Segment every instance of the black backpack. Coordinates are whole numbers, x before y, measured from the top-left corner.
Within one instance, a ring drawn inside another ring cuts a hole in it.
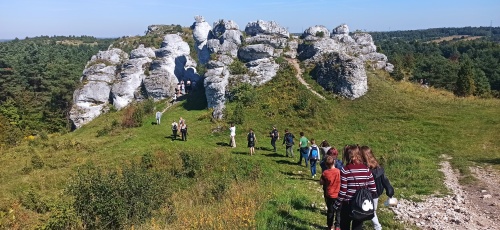
[[[249,142],[253,142],[254,140],[254,135],[256,134],[252,133],[249,133],[247,138]]]
[[[295,144],[293,142],[293,134],[289,133],[288,132],[285,136],[285,141],[287,145],[291,145]]]
[[[353,220],[362,221],[373,219],[374,215],[374,210],[373,199],[372,195],[365,183],[365,187],[359,188],[352,197],[349,202],[349,206],[350,210],[349,215]],[[351,173],[352,175],[352,170],[348,169]],[[357,183],[354,176],[353,177],[356,183]]]

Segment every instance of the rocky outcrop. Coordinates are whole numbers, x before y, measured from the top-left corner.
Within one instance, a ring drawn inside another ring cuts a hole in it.
[[[78,128],[92,120],[103,112],[107,111],[110,100],[111,90],[111,84],[114,82],[117,70],[118,70],[117,66],[121,65],[122,62],[128,58],[128,54],[119,49],[115,48],[107,51],[99,51],[99,53],[93,56],[86,66],[81,78],[83,86],[75,91],[73,97],[73,105],[70,114],[70,118],[73,122],[74,126]]]
[[[320,25],[316,25],[316,26],[309,27],[309,28],[305,30],[301,37],[305,40],[308,41],[314,41],[322,38],[326,38],[330,37],[330,33],[328,29],[324,26]]]
[[[249,22],[247,25],[245,29],[246,34],[251,36],[255,36],[259,34],[271,35],[280,37],[287,38],[290,36],[288,31],[283,27],[280,26],[280,25],[273,21],[269,21],[257,20],[259,21]]]
[[[247,62],[254,61],[259,59],[263,59],[273,57],[274,52],[274,48],[271,46],[264,44],[256,44],[254,45],[250,45],[240,48],[238,52],[238,56],[242,61]]]
[[[193,30],[193,37],[195,41],[195,44],[198,57],[198,60],[200,64],[205,64],[209,61],[210,57],[210,53],[208,49],[207,44],[208,36],[211,31],[212,28],[208,22],[206,22],[202,16],[195,16],[195,21],[193,25],[191,27]]]
[[[357,57],[353,57],[343,53],[331,53],[322,61],[316,64],[316,66],[313,72],[317,82],[324,88],[329,91],[331,91],[344,97],[351,99],[355,99],[364,95],[368,91],[367,77],[363,61]]]
[[[164,36],[164,40],[160,48],[156,50],[142,45],[130,52],[130,60],[128,54],[118,49],[111,49],[107,51],[102,51],[92,57],[83,72],[81,80],[85,85],[74,92],[74,105],[71,110],[70,117],[77,129],[108,110],[110,103],[117,109],[122,109],[134,101],[150,97],[156,100],[173,96],[177,83],[181,80],[199,81],[201,77],[196,73],[196,63],[190,56],[190,47],[178,34],[169,34]],[[152,31],[157,31],[152,26]]]

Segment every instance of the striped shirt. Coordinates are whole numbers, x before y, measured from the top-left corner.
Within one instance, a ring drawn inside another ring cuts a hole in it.
[[[374,196],[377,192],[374,179],[368,167],[363,164],[349,164],[344,167],[340,170],[340,174],[341,184],[338,198],[335,204],[336,207],[339,207],[342,202],[346,203],[352,198],[357,190],[366,186],[372,193]]]

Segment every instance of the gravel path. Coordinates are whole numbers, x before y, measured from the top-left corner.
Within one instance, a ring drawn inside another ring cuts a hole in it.
[[[500,176],[493,169],[487,168],[472,167],[471,170],[479,180],[477,184],[464,187],[458,184],[459,171],[453,170],[448,161],[450,159],[446,156],[442,156],[443,160],[440,164],[445,177],[444,183],[452,194],[439,197],[434,195],[423,197],[424,202],[413,202],[408,200],[400,199],[397,207],[391,208],[399,219],[405,222],[414,224],[423,229],[443,230],[454,229],[500,230],[499,217],[500,198],[499,189]]]
[[[296,59],[293,59],[287,58],[287,61],[292,64],[297,71],[297,73],[296,77],[302,85],[303,84],[309,90],[314,94],[320,98],[324,100],[325,100],[325,97],[318,93],[314,90],[311,87],[302,77],[302,71]]]

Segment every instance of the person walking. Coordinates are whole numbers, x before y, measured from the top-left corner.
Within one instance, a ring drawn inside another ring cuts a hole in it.
[[[311,175],[314,180],[316,173],[316,164],[317,162],[320,158],[319,147],[315,144],[315,140],[313,139],[310,140],[311,144],[309,152],[307,159],[309,160],[311,169]]]
[[[174,122],[176,121],[174,120],[171,125],[172,131],[173,138],[172,136],[172,141],[176,139],[178,128],[178,123]]]
[[[271,140],[271,144],[273,147],[273,151],[275,152],[277,151],[276,146],[276,142],[279,138],[279,133],[275,126],[271,127],[273,128],[270,133]]]
[[[336,201],[338,197],[338,194],[340,190],[340,170],[334,166],[336,160],[331,156],[327,156],[324,162],[325,162],[327,168],[322,173],[320,180],[320,184],[323,185],[324,195],[326,205],[327,209],[327,230],[333,230],[333,226],[335,226],[335,230],[340,230],[340,209],[335,210],[333,206]]]
[[[235,128],[234,123],[231,123],[230,132],[230,146],[234,148],[236,147],[235,137],[236,135],[236,126]]]
[[[185,122],[183,121],[180,126],[181,132],[181,137],[182,141],[187,141],[187,134],[188,134],[187,130],[187,126]]]
[[[377,192],[376,196],[373,197],[374,212],[374,216],[372,220],[373,225],[375,230],[381,230],[382,228],[377,216],[376,212],[378,204],[379,197],[381,196],[385,188],[386,194],[389,198],[392,198],[394,194],[394,189],[390,183],[389,179],[385,176],[384,172],[384,168],[380,166],[371,149],[367,146],[361,146],[361,153],[363,157],[365,164],[370,170],[374,178],[375,183]]]
[[[160,111],[157,111],[156,114],[156,121],[157,125],[160,125],[160,122],[162,114]]]
[[[373,196],[375,196],[377,191],[374,179],[368,167],[363,164],[363,158],[358,145],[349,145],[344,148],[344,159],[348,159],[345,166],[340,170],[341,184],[338,198],[334,205],[334,209],[340,209],[340,226],[341,230],[362,230],[363,221],[353,219],[350,215],[351,209],[350,202],[354,202],[351,199],[357,191],[365,187],[369,189]]]
[[[255,152],[255,145],[257,140],[254,131],[253,133],[253,129],[250,129],[248,134],[247,135],[248,146],[250,150],[250,155],[252,156]]]
[[[285,144],[286,148],[286,156],[289,157],[294,157],[293,151],[294,141],[295,136],[287,129],[285,129],[285,134],[283,139],[283,143],[281,144]]]
[[[300,132],[299,146],[300,158],[298,162],[299,165],[301,165],[303,157],[306,164],[306,168],[308,165],[308,157],[307,159],[309,149],[308,146],[309,140],[305,137],[303,132]]]

